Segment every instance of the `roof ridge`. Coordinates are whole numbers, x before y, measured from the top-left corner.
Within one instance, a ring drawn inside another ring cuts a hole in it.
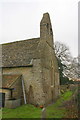
[[[5,45],[10,44],[21,42],[34,40],[34,41],[38,39],[40,39],[40,37],[36,38],[34,38],[22,40],[19,40],[11,42],[1,44],[1,45]]]

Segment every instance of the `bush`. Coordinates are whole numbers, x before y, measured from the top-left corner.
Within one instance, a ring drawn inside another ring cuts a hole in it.
[[[60,80],[60,84],[63,85],[74,84],[75,82],[71,80],[70,81],[68,77],[61,77]]]

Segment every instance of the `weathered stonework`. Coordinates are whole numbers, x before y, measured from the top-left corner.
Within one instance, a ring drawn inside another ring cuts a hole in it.
[[[23,103],[22,101],[23,104],[25,100],[23,99],[26,99],[26,103],[28,103],[38,105],[46,105],[52,102],[56,98],[58,97],[59,93],[59,74],[57,61],[54,50],[53,33],[49,15],[48,13],[45,13],[40,23],[40,38],[30,39],[31,40],[26,40],[15,42],[4,44],[2,46],[2,60],[3,74],[14,75],[21,75],[21,77],[20,79],[16,81],[16,83],[12,85],[12,89],[13,87],[15,89],[15,93],[13,90],[13,96],[17,99],[22,99]],[[22,79],[24,82],[24,87],[21,83]],[[21,94],[18,92],[22,92]],[[2,82],[4,82],[3,80]]]

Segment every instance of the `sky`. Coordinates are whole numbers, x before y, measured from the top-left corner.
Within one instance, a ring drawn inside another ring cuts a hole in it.
[[[67,46],[68,46],[73,57],[77,57],[78,53],[78,0],[0,0],[0,44],[10,42],[22,40],[33,38],[36,38],[40,36],[40,22],[44,13],[48,12],[50,15],[53,31],[54,36],[54,40],[55,42],[58,41],[63,43]]]

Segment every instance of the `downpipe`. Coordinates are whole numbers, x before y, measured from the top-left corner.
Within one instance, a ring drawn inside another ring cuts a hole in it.
[[[26,96],[24,84],[24,81],[22,79],[22,84],[23,94],[24,100],[24,104],[27,104],[26,100]]]

